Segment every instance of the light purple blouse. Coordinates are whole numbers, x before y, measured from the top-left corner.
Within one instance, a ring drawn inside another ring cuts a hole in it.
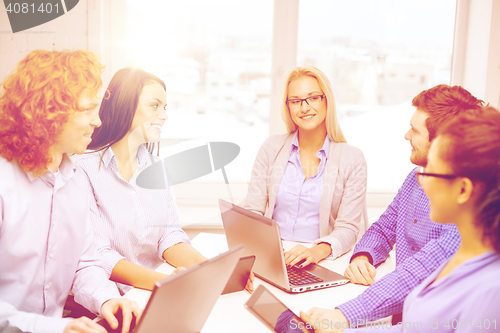
[[[289,241],[307,242],[311,243],[315,241],[320,237],[319,222],[320,201],[321,197],[325,167],[330,146],[330,138],[326,136],[323,146],[315,155],[321,160],[316,174],[310,177],[304,181],[305,175],[303,171],[300,159],[300,149],[298,145],[298,132],[293,139],[290,156],[277,192],[276,201],[272,218],[279,224],[281,239]]]
[[[466,333],[473,332],[500,332],[500,255],[493,250],[468,260],[457,267],[448,275],[431,284],[436,278],[446,264],[444,263],[409,294],[405,300],[403,312],[403,322],[397,327],[390,328],[390,332],[454,332]],[[367,327],[355,329],[346,329],[345,332],[389,331],[386,324],[383,330],[380,326],[368,324]]]
[[[178,209],[171,187],[166,190],[141,188],[136,183],[137,176],[146,168],[152,164],[151,158],[157,159],[149,154],[142,144],[137,153],[138,166],[132,177],[128,182],[120,175],[114,154],[111,148],[104,153],[101,164],[101,152],[84,155],[76,158],[76,164],[83,170],[87,177],[91,199],[90,206],[91,216],[97,248],[103,257],[103,266],[106,272],[110,275],[117,262],[124,259],[150,269],[155,269],[164,262],[163,257],[163,252],[170,247],[181,242],[190,243],[189,239],[181,228],[178,213]],[[123,294],[133,287],[121,284],[117,284]]]
[[[56,175],[49,170],[42,177],[36,177],[22,169],[18,162],[0,158],[0,327],[7,323],[24,331],[36,333],[62,332],[70,319],[62,319],[63,307],[71,289],[75,295],[75,300],[93,312],[98,313],[103,303],[112,298],[120,297],[115,284],[109,281],[101,265],[100,257],[93,245],[92,231],[88,214],[88,204],[86,188],[86,181],[82,172],[75,169],[73,163],[65,156]]]

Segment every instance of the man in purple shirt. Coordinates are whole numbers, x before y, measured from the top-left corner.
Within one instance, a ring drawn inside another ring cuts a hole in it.
[[[123,333],[127,332],[134,314],[138,319],[141,312],[136,303],[126,299],[121,299],[116,286],[107,278],[93,244],[91,226],[88,217],[88,201],[84,175],[70,160],[69,155],[85,152],[93,130],[100,125],[97,94],[102,85],[101,76],[103,68],[93,53],[86,51],[64,52],[36,50],[30,53],[19,63],[17,69],[3,81],[3,93],[0,99],[0,312],[0,329],[6,326],[17,327],[24,332],[40,333],[57,332],[71,333],[76,332],[105,332],[104,328],[86,317],[75,319],[62,317],[63,307],[70,291],[74,293],[76,301],[95,313],[100,313],[114,329],[119,324],[115,314],[120,311],[123,317]]]
[[[416,180],[416,168],[409,173],[393,201],[379,219],[369,228],[355,248],[350,264],[344,273],[354,284],[373,285],[356,298],[339,306],[333,310],[313,308],[306,312],[304,319],[317,318],[326,319],[330,322],[338,322],[341,328],[353,327],[394,314],[393,321],[397,320],[402,309],[405,297],[423,280],[429,276],[437,267],[455,253],[460,244],[460,236],[455,225],[434,223],[430,219],[429,200]],[[468,110],[480,110],[483,103],[460,86],[439,85],[418,94],[413,100],[412,105],[417,108],[410,121],[411,129],[405,134],[405,139],[410,141],[412,148],[410,161],[417,166],[426,166],[428,151],[438,129],[446,120]],[[374,283],[376,267],[386,260],[396,243],[396,270]]]

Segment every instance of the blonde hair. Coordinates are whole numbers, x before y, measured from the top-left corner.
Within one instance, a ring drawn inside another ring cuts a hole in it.
[[[290,115],[289,109],[287,105],[288,93],[288,89],[290,82],[301,77],[308,76],[316,79],[326,99],[327,112],[326,117],[326,130],[331,140],[337,142],[347,142],[340,127],[337,116],[334,95],[332,91],[330,82],[324,73],[320,70],[311,66],[305,66],[303,67],[297,67],[288,72],[286,76],[285,85],[283,91],[281,107],[281,112],[282,118],[285,123],[288,133],[292,133],[297,130],[297,126],[293,121]]]

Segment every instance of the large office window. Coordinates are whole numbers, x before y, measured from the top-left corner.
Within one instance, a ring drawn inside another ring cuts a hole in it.
[[[220,170],[211,173],[175,188],[182,213],[184,204],[209,207],[210,215],[217,215],[217,197],[228,199],[230,190],[237,204],[244,198],[253,163],[259,147],[268,136],[270,114],[280,110],[270,110],[271,97],[273,44],[290,36],[273,35],[274,10],[287,12],[285,7],[297,5],[297,1],[170,0],[147,1],[127,0],[127,16],[124,43],[126,64],[140,67],[159,76],[167,85],[168,120],[162,131],[161,158],[214,141],[226,141],[238,144],[241,149],[239,156],[225,168],[230,185],[226,186]],[[342,128],[349,143],[362,149],[368,162],[368,191],[395,193],[412,166],[409,161],[410,145],[403,139],[413,110],[410,100],[422,90],[437,84],[450,82],[455,6],[455,0],[402,1],[398,0],[300,0],[298,20],[292,23],[298,30],[297,65],[313,65],[324,71],[332,82]],[[190,208],[184,210],[183,224],[206,222],[206,210],[198,215]]]
[[[410,144],[402,138],[409,128],[409,122],[414,109],[411,105],[412,98],[423,90],[442,83],[450,84],[454,24],[456,2],[452,0],[403,1],[399,0],[354,0],[350,1],[332,0],[308,0],[300,2],[298,49],[298,65],[314,65],[325,72],[331,81],[336,98],[341,125],[348,142],[363,150],[368,164],[368,192],[396,192],[408,173],[414,166],[409,162]]]
[[[239,156],[225,168],[230,182],[248,182],[251,169],[259,145],[268,137],[273,3],[268,0],[243,1],[221,0],[216,1],[194,0],[177,1],[173,0],[149,1],[127,0],[128,8],[127,37],[127,55],[130,63],[153,73],[165,81],[167,88],[167,113],[169,118],[162,132],[162,157],[215,141],[226,141],[238,144],[241,149]],[[216,183],[224,182],[221,170],[192,181]]]

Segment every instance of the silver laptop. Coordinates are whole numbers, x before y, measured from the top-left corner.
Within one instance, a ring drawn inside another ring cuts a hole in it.
[[[331,287],[345,284],[350,281],[343,276],[319,265],[311,264],[303,268],[294,267],[287,267],[285,263],[279,229],[276,221],[245,209],[219,198],[219,205],[229,248],[241,244],[245,245],[243,256],[256,255],[253,271],[257,276],[287,292],[296,293]]]
[[[185,333],[191,333],[200,332],[217,300],[224,289],[243,252],[243,246],[239,245],[209,260],[193,266],[170,277],[156,283],[150,298],[137,325],[130,331],[134,333],[162,333],[166,332]],[[121,327],[111,331],[108,324],[100,322],[109,332],[121,333]]]

